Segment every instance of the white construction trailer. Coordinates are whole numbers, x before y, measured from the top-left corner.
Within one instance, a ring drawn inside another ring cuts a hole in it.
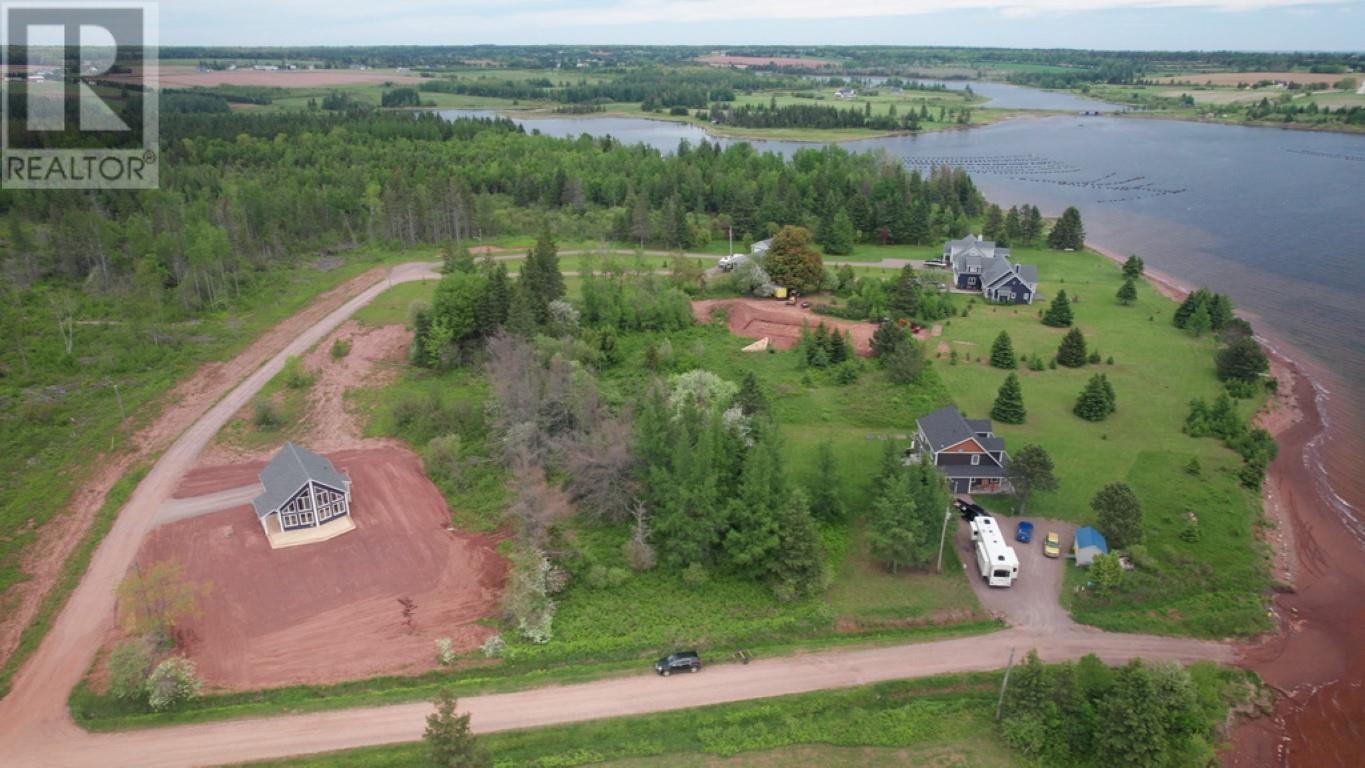
[[[1010,587],[1018,577],[1019,563],[1016,553],[1004,538],[995,520],[988,516],[977,516],[969,524],[979,572],[984,581],[991,587]]]

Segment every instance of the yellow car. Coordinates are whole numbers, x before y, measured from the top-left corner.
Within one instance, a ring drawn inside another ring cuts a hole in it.
[[[1055,532],[1048,532],[1044,540],[1043,547],[1045,556],[1052,558],[1056,558],[1060,556],[1060,536]]]

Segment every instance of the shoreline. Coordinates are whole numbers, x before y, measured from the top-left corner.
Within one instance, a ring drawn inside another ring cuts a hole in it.
[[[1219,751],[1221,764],[1231,766],[1352,765],[1365,751],[1365,736],[1354,726],[1365,706],[1365,624],[1360,621],[1359,595],[1365,588],[1365,561],[1361,561],[1359,544],[1329,498],[1333,491],[1321,468],[1310,457],[1311,447],[1327,433],[1325,388],[1311,376],[1312,358],[1272,334],[1257,333],[1255,338],[1266,353],[1280,386],[1254,417],[1254,424],[1272,433],[1278,445],[1278,455],[1268,468],[1262,490],[1263,518],[1273,524],[1255,534],[1269,548],[1276,595],[1271,599],[1277,630],[1240,645],[1238,665],[1256,672],[1277,695],[1272,711],[1228,724],[1227,745]],[[1192,287],[1158,270],[1147,269],[1142,276],[1164,296],[1181,302]],[[1087,244],[1089,248],[1120,264],[1125,259],[1104,247]]]

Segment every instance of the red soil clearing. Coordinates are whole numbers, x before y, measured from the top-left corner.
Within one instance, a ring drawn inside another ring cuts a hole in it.
[[[251,507],[245,506],[169,524],[151,532],[138,554],[138,563],[178,559],[190,580],[211,583],[200,618],[186,622],[187,650],[210,686],[232,689],[253,689],[299,683],[325,683],[392,673],[415,673],[435,667],[435,639],[449,637],[458,652],[475,648],[494,631],[475,622],[496,612],[507,563],[495,553],[496,538],[448,533],[448,509],[440,493],[423,474],[418,457],[401,448],[335,452],[328,457],[352,478],[352,517],[357,529],[331,540],[272,551]],[[201,494],[254,482],[261,463],[194,469],[181,486]],[[415,631],[403,627],[398,599],[408,597],[417,604]]]
[[[810,309],[786,304],[778,300],[748,299],[712,299],[692,302],[694,318],[701,323],[709,322],[713,311],[719,309],[727,311],[729,331],[735,335],[757,339],[768,337],[773,347],[780,349],[791,349],[797,345],[803,326],[813,328],[822,323],[827,327],[849,332],[856,352],[864,357],[871,354],[871,338],[877,327],[870,323],[850,321],[816,314]]]

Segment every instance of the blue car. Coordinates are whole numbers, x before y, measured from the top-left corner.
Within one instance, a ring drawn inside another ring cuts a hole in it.
[[[1016,541],[1023,543],[1027,543],[1031,542],[1034,528],[1033,523],[1026,521],[1020,521],[1017,526],[1015,537]]]

